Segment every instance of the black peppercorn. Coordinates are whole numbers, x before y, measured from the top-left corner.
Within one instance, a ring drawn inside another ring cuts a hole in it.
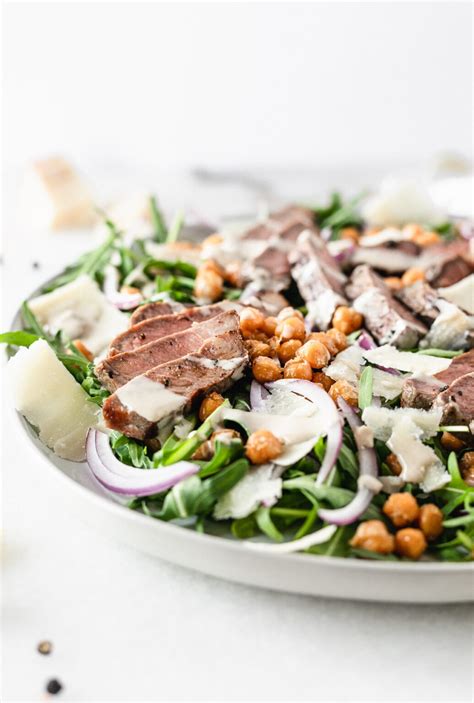
[[[46,688],[47,692],[53,695],[57,694],[61,691],[63,687],[61,683],[56,679],[52,679],[48,681]]]

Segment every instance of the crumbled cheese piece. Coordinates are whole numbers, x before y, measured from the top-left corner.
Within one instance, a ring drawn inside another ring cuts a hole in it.
[[[281,497],[282,491],[282,479],[273,477],[273,464],[266,464],[250,470],[242,480],[218,500],[214,509],[214,519],[221,520],[232,518],[236,519],[248,516],[262,504],[271,504]]]
[[[97,426],[99,420],[98,407],[90,401],[88,395],[58,359],[46,341],[39,339],[28,348],[20,348],[15,356],[10,359],[7,366],[16,409],[23,414],[30,423],[39,429],[39,438],[60,457],[74,461],[82,461],[85,456],[85,442],[88,429]]]
[[[361,372],[361,366],[365,363],[364,354],[364,350],[355,343],[342,351],[336,356],[331,364],[323,370],[325,374],[335,381],[340,380],[345,380],[352,383],[357,383]]]
[[[433,437],[437,434],[441,419],[442,411],[440,408],[433,409],[429,411],[415,408],[396,408],[394,409],[370,406],[363,410],[362,417],[363,422],[372,429],[375,438],[386,442],[389,438],[393,429],[402,419],[407,418],[422,432],[423,438]]]
[[[429,375],[433,375],[447,369],[453,360],[423,354],[401,351],[390,345],[385,345],[372,350],[363,350],[363,356],[371,363],[388,368],[392,368],[413,373],[423,373]]]
[[[436,302],[436,306],[439,308],[440,312],[433,323],[428,333],[420,342],[420,347],[425,348],[434,348],[454,350],[461,350],[466,346],[468,339],[468,333],[474,329],[474,317],[466,315],[458,306],[441,299]]]
[[[61,158],[50,158],[35,163],[31,166],[25,177],[22,196],[24,202],[23,209],[32,225],[37,228],[45,228],[58,229],[90,226],[96,218],[94,204],[88,189],[82,179],[69,163]]]
[[[364,217],[371,225],[380,226],[401,225],[413,222],[418,222],[434,224],[442,220],[442,210],[436,206],[427,190],[419,183],[412,180],[404,180],[392,177],[382,182],[379,192],[367,200],[362,211]]]
[[[374,445],[374,438],[373,431],[367,425],[362,425],[355,430],[355,438],[358,444],[365,448],[372,448]]]
[[[99,355],[108,345],[115,336],[127,328],[129,318],[110,303],[93,280],[88,276],[84,275],[65,285],[29,301],[29,307],[42,325],[50,332],[55,335],[61,329],[70,340],[80,339],[95,356]]]
[[[474,314],[474,274],[471,274],[451,286],[442,288],[438,288],[438,292],[441,297],[449,302],[454,304],[470,314]]]

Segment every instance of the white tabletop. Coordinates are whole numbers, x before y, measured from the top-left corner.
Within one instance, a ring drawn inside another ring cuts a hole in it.
[[[386,605],[301,597],[245,587],[207,577],[140,554],[71,519],[60,502],[54,482],[46,481],[10,410],[3,411],[3,516],[5,547],[3,555],[3,701],[40,701],[48,678],[57,677],[64,686],[59,699],[71,701],[237,700],[402,701],[469,701],[472,696],[472,609],[467,605],[435,606]],[[34,235],[17,225],[10,208],[5,230],[4,303],[6,317],[11,314],[21,298],[87,244],[87,235]],[[42,639],[51,639],[55,648],[48,658],[37,653],[36,645]],[[39,270],[31,268],[34,260],[42,264]]]

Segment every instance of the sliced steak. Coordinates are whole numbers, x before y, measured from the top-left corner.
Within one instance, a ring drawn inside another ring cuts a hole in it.
[[[442,408],[442,424],[469,424],[474,418],[474,372],[464,375],[453,381],[447,389],[439,394],[434,401],[433,408]]]
[[[160,302],[158,301],[145,304],[136,309],[132,314],[130,320],[130,327],[138,323],[151,318],[163,315],[167,315],[182,311],[184,307],[181,303],[175,302]]]
[[[251,228],[244,234],[243,239],[269,240],[273,238],[291,241],[295,241],[300,233],[305,229],[311,229],[316,231],[312,214],[310,210],[299,206],[290,206],[274,213],[271,213],[269,217],[266,221]]]
[[[175,314],[171,313],[154,316],[133,324],[130,328],[116,337],[109,346],[109,356],[132,350],[168,335],[174,334],[188,329],[194,325],[213,318],[225,311],[236,309],[234,304],[226,301],[221,303],[199,307],[192,307]]]
[[[402,349],[408,349],[414,347],[427,332],[427,327],[413,316],[411,312],[395,299],[381,277],[377,274],[367,265],[361,265],[354,270],[346,289],[347,295],[353,299],[353,308],[365,316],[365,326],[373,335],[380,344],[391,344]]]
[[[394,293],[395,297],[400,301],[416,315],[420,317],[425,323],[430,324],[437,318],[440,312],[435,303],[439,297],[437,291],[432,288],[425,280],[418,280],[414,284],[402,288]]]
[[[426,278],[434,288],[448,287],[461,280],[470,274],[474,272],[474,263],[469,241],[460,239],[449,243],[436,245],[428,248],[425,254],[421,259],[420,264],[425,270]]]
[[[308,310],[308,320],[322,330],[328,329],[336,307],[347,303],[344,293],[344,286],[347,280],[335,261],[328,251],[326,245],[320,237],[306,231],[299,236],[295,246],[289,254],[292,276],[296,283],[299,291],[306,303]]]
[[[177,396],[181,396],[184,401],[180,411],[185,412],[197,397],[212,390],[223,391],[240,377],[248,360],[240,333],[236,331],[231,331],[207,341],[198,352],[155,367],[139,378],[150,380],[158,385],[157,392],[164,389]],[[166,410],[161,418],[159,414],[152,419],[148,419],[123,403],[119,394],[125,392],[123,388],[106,399],[103,408],[103,417],[108,428],[117,430],[130,437],[142,440],[155,436],[157,432],[159,422],[166,417]]]
[[[239,299],[239,303],[247,306],[251,306],[261,310],[268,315],[275,316],[283,309],[289,305],[289,303],[285,297],[279,293],[271,290],[261,290],[258,286],[254,286],[251,282],[244,290]]]
[[[454,358],[448,368],[431,378],[408,378],[404,383],[401,398],[401,405],[407,407],[412,407],[426,409],[431,408],[435,400],[439,394],[449,388],[451,384],[457,382],[458,379],[474,372],[474,350],[471,350]]]
[[[239,316],[235,311],[230,310],[182,331],[165,336],[131,350],[119,353],[109,357],[99,363],[95,368],[96,375],[106,388],[112,392],[135,377],[144,373],[155,366],[174,360],[191,353],[197,352],[208,339],[226,332],[239,330]]]

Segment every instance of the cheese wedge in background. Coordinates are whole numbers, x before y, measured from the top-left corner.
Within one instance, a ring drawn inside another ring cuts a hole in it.
[[[89,400],[88,395],[58,359],[46,341],[39,339],[28,348],[20,348],[15,356],[9,360],[7,367],[9,380],[16,409],[24,415],[28,421],[38,429],[40,439],[60,457],[74,461],[82,461],[85,457],[85,442],[88,429],[97,426],[99,417],[99,408]]]
[[[22,211],[33,227],[37,229],[61,229],[87,227],[94,223],[97,218],[93,201],[89,190],[81,177],[67,161],[60,157],[53,157],[33,163],[25,176],[22,192]]]

